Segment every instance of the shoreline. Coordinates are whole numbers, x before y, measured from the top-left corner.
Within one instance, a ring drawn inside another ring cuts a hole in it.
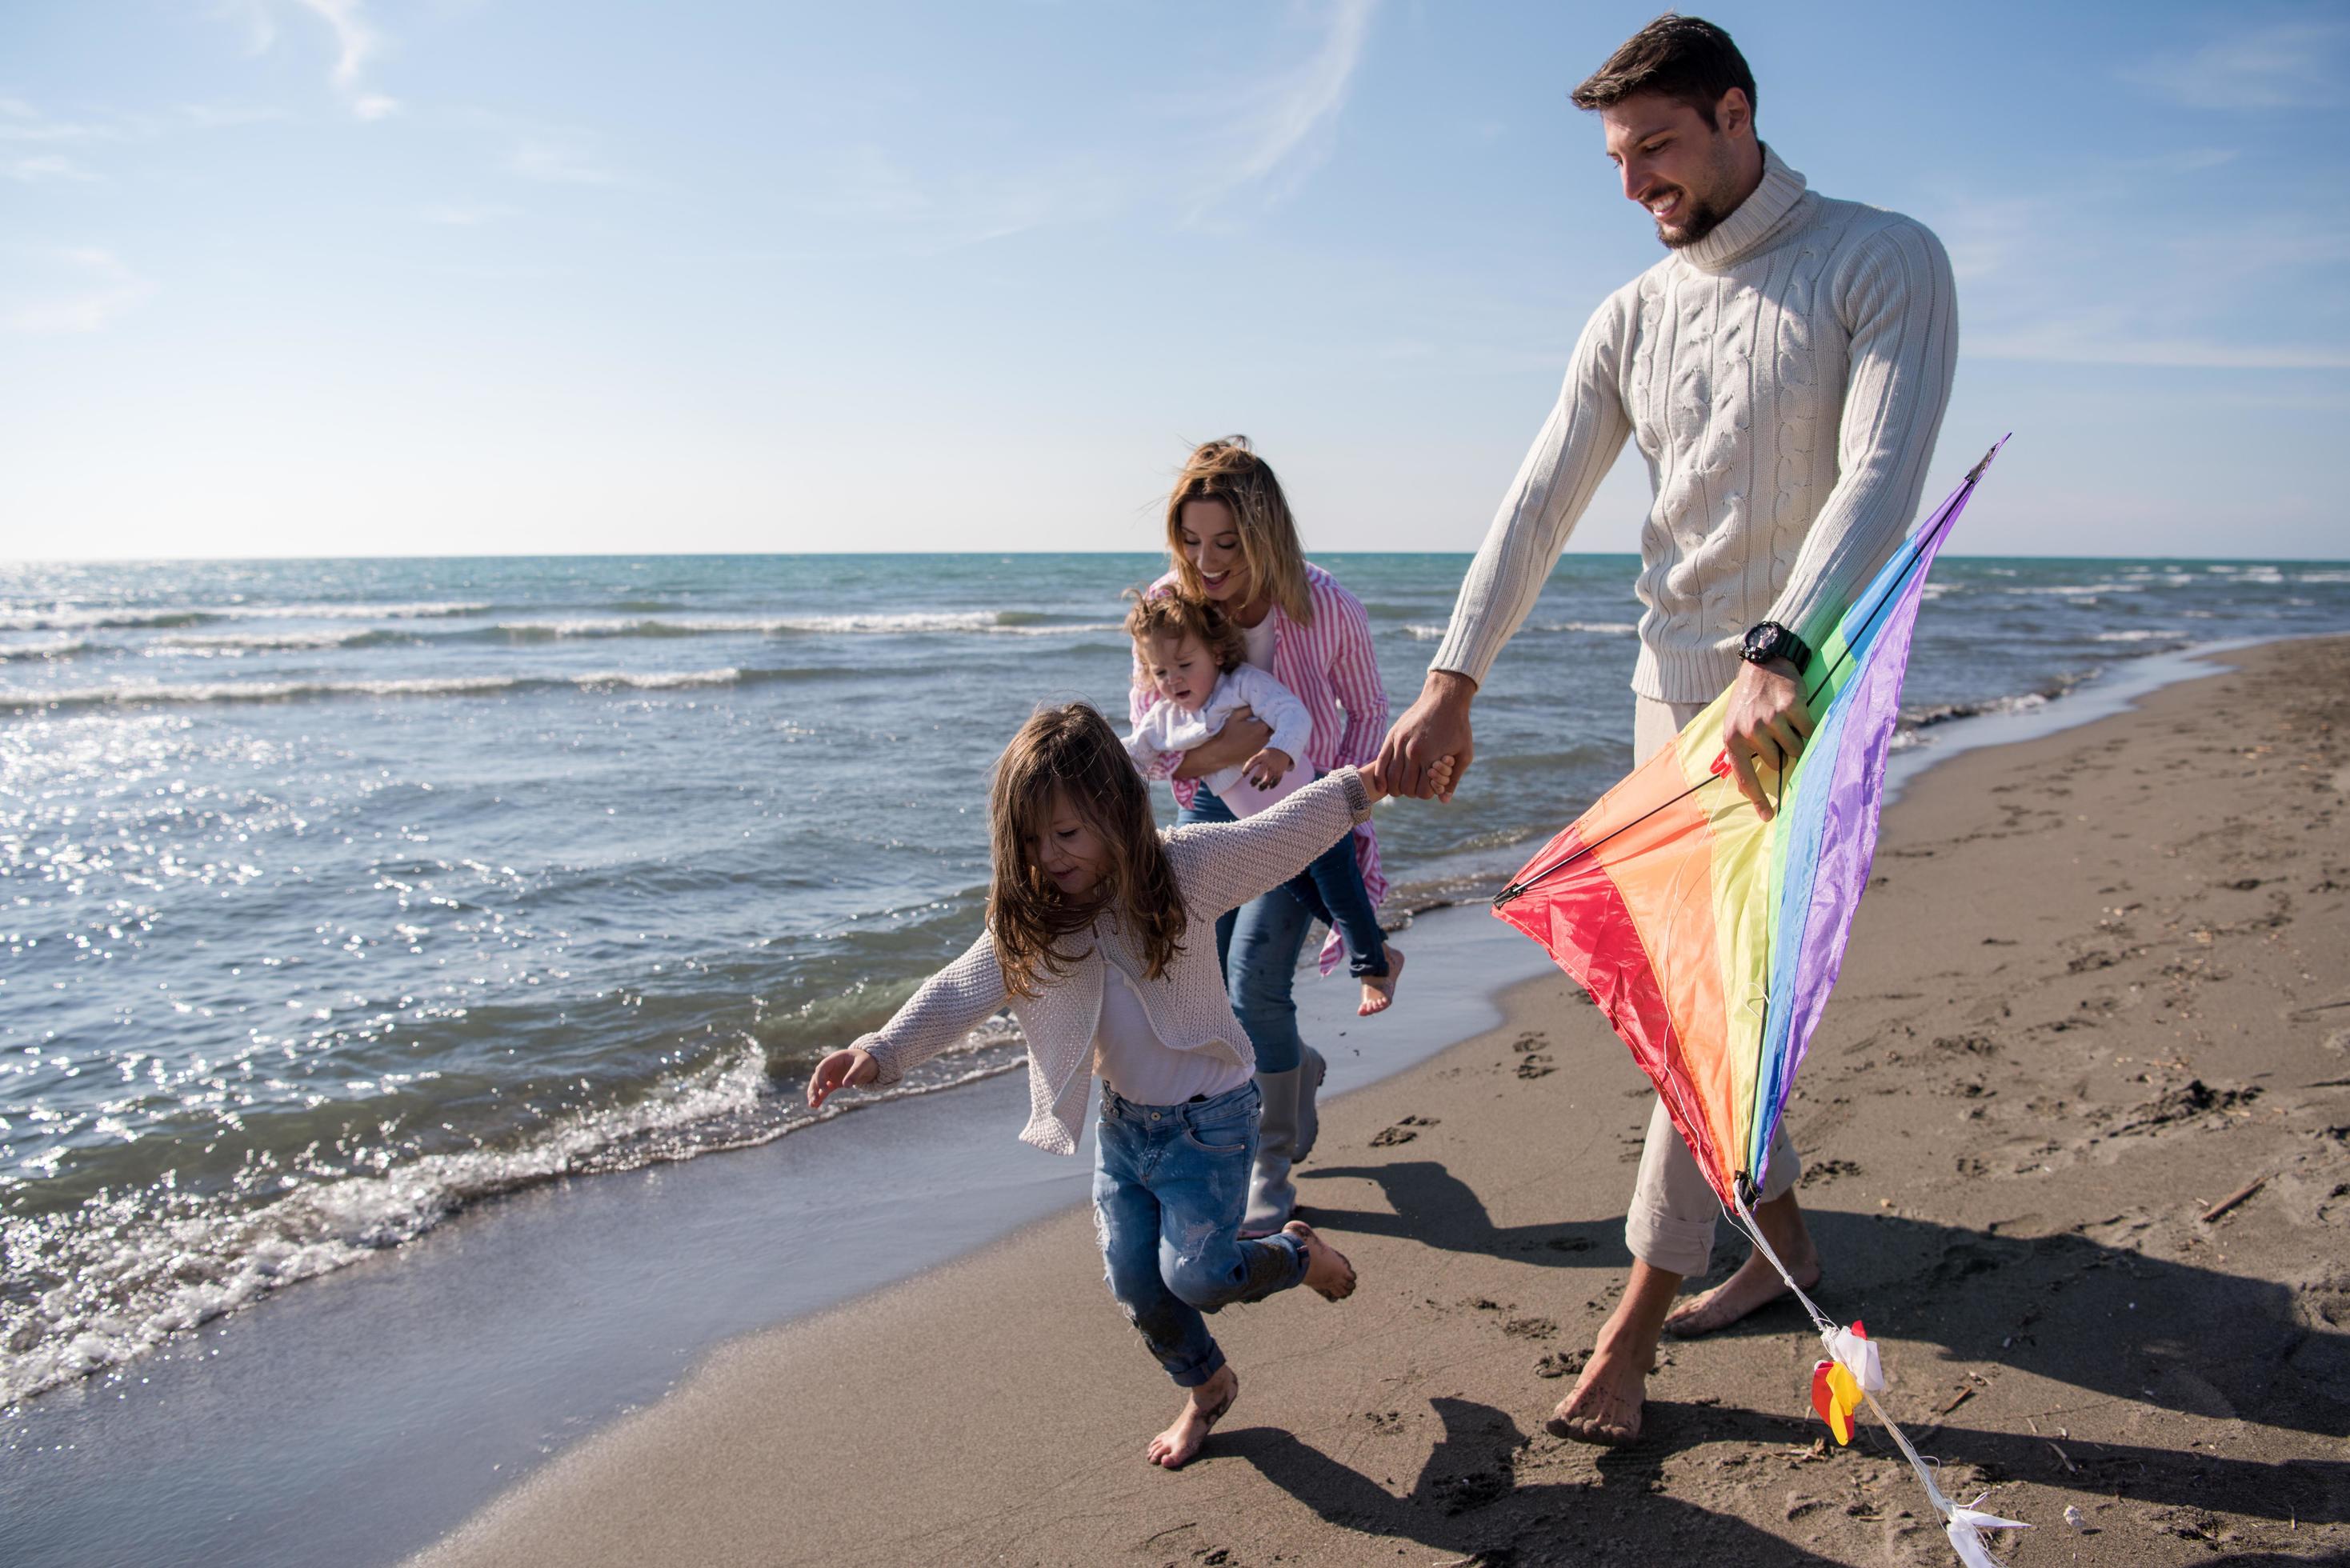
[[[117,1475],[144,1445],[168,1466],[171,1434],[190,1410],[249,1412],[254,1399],[235,1371],[289,1381],[337,1377],[330,1414],[259,1441],[237,1464],[328,1493],[320,1474],[386,1479],[383,1444],[442,1422],[491,1428],[494,1439],[443,1442],[430,1459],[398,1453],[387,1500],[337,1524],[371,1553],[413,1551],[526,1471],[555,1465],[633,1408],[663,1401],[683,1375],[694,1387],[747,1342],[806,1331],[885,1295],[923,1291],[943,1272],[979,1270],[1069,1223],[1068,1206],[1082,1199],[1083,1161],[1045,1161],[1061,1169],[1036,1172],[977,1153],[972,1160],[942,1157],[940,1133],[976,1128],[980,1143],[1012,1147],[1019,1095],[1002,1075],[906,1103],[852,1140],[826,1137],[816,1126],[758,1148],[533,1189],[459,1215],[425,1238],[279,1299],[268,1314],[224,1318],[170,1354],[134,1365],[128,1376],[57,1391],[12,1414],[9,1449],[22,1459],[104,1444]],[[694,1276],[696,1257],[783,1248],[723,1207],[763,1180],[749,1167],[876,1166],[913,1148],[931,1172],[879,1217],[810,1224],[805,1244],[828,1250],[827,1288],[782,1303],[773,1276],[714,1287]],[[1565,984],[1539,952],[1469,906],[1453,915],[1441,904],[1412,909],[1410,948],[1474,952],[1478,961],[1416,967],[1425,1014],[1406,1015],[1405,1025],[1444,1015],[1448,1026],[1430,1032],[1459,1040],[1454,1011],[1498,1010],[1504,1021]],[[2027,714],[1981,715],[1931,727],[1931,739],[1896,758],[1904,784],[1981,745],[2012,749],[1997,732],[2025,718],[2060,733],[2111,716],[2074,703],[2102,682]],[[626,1303],[574,1303],[534,1334],[513,1327],[450,1355],[449,1320],[477,1327],[516,1291],[560,1289],[567,1277],[574,1293],[635,1292]],[[1333,1052],[1332,1095],[1427,1074],[1496,1032],[1484,1029],[1433,1055],[1431,1047],[1378,1052],[1367,1061]],[[380,1356],[380,1365],[337,1374],[338,1340],[366,1323],[409,1322],[415,1366]],[[606,1370],[598,1355],[619,1354],[634,1367],[593,1398],[579,1398],[578,1370],[559,1365],[566,1348],[530,1341],[584,1337],[588,1365]],[[664,1292],[700,1298],[657,1352],[626,1351]],[[303,1489],[262,1486],[239,1499],[244,1517],[301,1514]],[[210,1550],[247,1562],[276,1560],[245,1526],[225,1527]],[[2147,659],[2178,666],[2162,682],[2208,680],[2217,650],[2199,649]],[[958,1240],[942,1262],[891,1227],[923,1223]],[[1533,979],[1490,975],[1481,965],[1518,949]],[[184,1514],[164,1524],[181,1556],[203,1547]],[[150,1385],[165,1384],[142,1418],[118,1407],[140,1398],[115,1384]],[[497,1385],[484,1411],[452,1386],[484,1376]],[[288,1562],[317,1556],[323,1542],[316,1533],[279,1544]],[[1303,1005],[1346,1000],[1345,986],[1300,986]],[[21,1519],[31,1501],[31,1480],[21,1463],[10,1512]],[[1333,1016],[1308,1025],[1317,1040],[1352,1035]],[[87,1487],[99,1466],[66,1465],[69,1487]],[[2125,710],[2147,691],[2106,691],[2106,707]],[[1475,975],[1448,1005],[1440,977]],[[352,1409],[395,1406],[352,1431]],[[1621,1253],[1620,1242],[1591,1241],[1590,1262]],[[421,1365],[435,1386],[419,1394],[404,1377]],[[859,1231],[889,1230],[888,1246],[859,1245]],[[650,1237],[662,1262],[629,1259]],[[116,1532],[127,1500],[115,1497]],[[58,1474],[55,1457],[36,1467]]]

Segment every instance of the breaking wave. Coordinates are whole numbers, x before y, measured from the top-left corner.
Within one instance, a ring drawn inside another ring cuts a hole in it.
[[[430,601],[407,603],[156,607],[147,608],[55,607],[45,610],[17,606],[0,610],[0,630],[60,630],[171,628],[248,619],[409,619],[452,618],[480,614],[493,607],[488,603]]]
[[[812,1116],[776,1086],[763,1051],[752,1041],[704,1068],[662,1085],[639,1103],[572,1115],[507,1150],[488,1147],[421,1156],[380,1172],[311,1179],[263,1203],[242,1192],[192,1198],[171,1194],[159,1216],[154,1191],[100,1196],[75,1210],[45,1215],[0,1217],[0,1247],[20,1288],[0,1295],[0,1408],[136,1358],[174,1335],[250,1304],[286,1285],[331,1272],[370,1254],[415,1240],[471,1204],[577,1175],[609,1173],[764,1144],[800,1128],[880,1103],[939,1092],[1015,1069],[1024,1063],[1024,1043],[1009,1017],[1002,1014],[890,1090],[866,1093]]]
[[[727,667],[703,670],[650,673],[609,670],[564,677],[468,676],[348,681],[265,680],[194,683],[136,682],[45,692],[0,692],[0,710],[28,711],[167,704],[265,702],[357,697],[394,698],[467,697],[569,687],[584,691],[616,689],[659,691],[733,686],[778,680],[830,679],[844,673],[835,670],[798,668],[743,669]]]

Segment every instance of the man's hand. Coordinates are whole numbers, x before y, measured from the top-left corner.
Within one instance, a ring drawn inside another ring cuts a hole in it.
[[[1756,763],[1782,774],[1799,757],[1814,726],[1804,700],[1799,673],[1789,660],[1776,659],[1766,665],[1742,664],[1725,712],[1723,745],[1740,791],[1767,822],[1775,812]]]
[[[1234,710],[1218,733],[1182,753],[1183,759],[1171,776],[1180,780],[1199,779],[1226,767],[1244,764],[1267,744],[1273,734],[1272,727],[1254,716],[1252,709],[1245,706]]]
[[[1467,676],[1450,670],[1430,670],[1421,695],[1391,728],[1372,767],[1387,794],[1422,799],[1433,797],[1449,802],[1473,757],[1469,708],[1478,687]],[[1450,761],[1449,772],[1438,765]]]
[[[862,1048],[851,1047],[831,1053],[819,1063],[808,1084],[807,1102],[811,1109],[820,1108],[831,1095],[845,1086],[862,1086],[874,1083],[879,1077],[879,1065],[871,1054]]]
[[[1256,753],[1243,764],[1243,775],[1259,789],[1269,789],[1276,785],[1295,764],[1295,760],[1284,752],[1268,747]]]

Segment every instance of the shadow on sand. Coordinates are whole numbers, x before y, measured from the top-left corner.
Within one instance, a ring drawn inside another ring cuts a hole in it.
[[[1902,1217],[1811,1209],[1806,1215],[1829,1272],[1815,1296],[1831,1314],[1864,1317],[1895,1338],[1937,1346],[1956,1387],[1960,1369],[2012,1367],[2084,1392],[2063,1408],[2077,1412],[2101,1396],[2216,1420],[2239,1420],[2338,1439],[2350,1434],[2350,1337],[2325,1326],[2350,1314],[2350,1291],[2297,1293],[2284,1284],[2163,1260],[2072,1231],[2035,1236],[1969,1231]],[[2350,1521],[2350,1466],[2236,1461],[2195,1449],[2174,1450],[2066,1439],[2059,1449],[2040,1435],[1921,1426],[1913,1435],[1929,1453],[1939,1444],[1991,1475],[2095,1494],[2315,1522]],[[1337,1209],[1309,1201],[1315,1221],[1340,1232],[1405,1237],[1434,1248],[1554,1267],[1618,1271],[1627,1264],[1618,1220],[1497,1228],[1476,1192],[1435,1160],[1306,1168],[1306,1180],[1359,1177],[1378,1184],[1393,1211]],[[1600,1457],[1602,1476],[1612,1477],[1679,1449],[1719,1439],[1801,1443],[1815,1433],[1762,1414],[1652,1400],[1643,1443]],[[1762,1310],[1724,1337],[1806,1334],[1809,1326],[1792,1302]],[[1912,1387],[1929,1386],[1943,1374],[1913,1349],[1900,1369]],[[1290,1453],[1275,1479],[1319,1474],[1344,1497],[1344,1484]],[[1529,1380],[1526,1419],[1534,1420],[1555,1394]],[[1739,1238],[1724,1225],[1717,1264],[1735,1261]]]

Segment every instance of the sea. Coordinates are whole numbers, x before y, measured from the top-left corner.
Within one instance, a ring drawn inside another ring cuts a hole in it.
[[[174,1334],[421,1234],[480,1200],[552,1181],[768,1142],[808,1124],[798,1086],[815,1058],[873,1026],[979,931],[987,877],[986,774],[996,752],[1040,701],[1089,700],[1122,724],[1128,667],[1120,595],[1160,568],[1145,554],[367,560],[0,566],[0,1406],[130,1363]],[[2245,639],[2350,630],[2350,566],[2301,562],[1944,557],[1933,568],[1904,697],[1904,745],[1929,746],[1942,720],[2051,704],[2149,654]],[[1478,761],[1453,805],[1382,807],[1390,920],[1484,894],[1630,765],[1633,558],[1579,554],[1564,559],[1477,701]],[[1415,695],[1469,558],[1450,554],[1317,556],[1365,605],[1395,709]],[[929,1095],[1021,1064],[1017,1029],[1001,1018],[889,1094]]]

